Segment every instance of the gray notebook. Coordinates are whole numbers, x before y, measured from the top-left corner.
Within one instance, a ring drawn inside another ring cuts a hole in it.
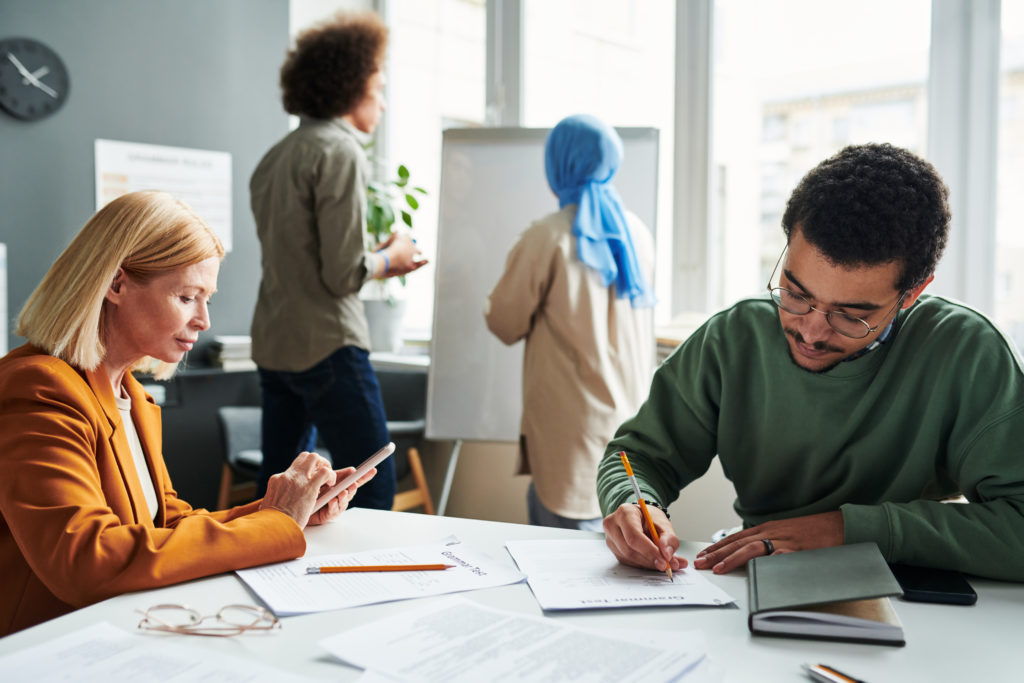
[[[758,634],[903,645],[905,641],[901,624],[887,597],[903,593],[875,543],[854,544],[753,558],[748,565],[750,616],[748,622],[751,632]]]

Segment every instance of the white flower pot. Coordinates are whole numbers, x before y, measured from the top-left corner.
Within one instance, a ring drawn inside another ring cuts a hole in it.
[[[368,321],[371,346],[371,351],[396,353],[400,351],[403,344],[403,322],[406,306],[406,301],[401,299],[363,299],[364,310]]]

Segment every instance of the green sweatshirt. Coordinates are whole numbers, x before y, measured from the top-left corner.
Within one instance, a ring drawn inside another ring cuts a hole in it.
[[[922,296],[912,307],[899,313],[891,336],[878,349],[816,375],[793,364],[775,306],[768,298],[744,300],[709,319],[659,367],[640,411],[620,427],[598,470],[597,487],[604,515],[633,497],[616,452],[626,450],[645,496],[668,505],[685,486],[705,473],[716,453],[737,494],[734,508],[747,527],[771,520],[842,510],[845,543],[875,541],[888,561],[955,569],[996,578],[1024,581],[1024,366],[1011,344],[991,322],[971,308],[939,297]],[[962,493],[970,504],[942,504],[937,499]]]

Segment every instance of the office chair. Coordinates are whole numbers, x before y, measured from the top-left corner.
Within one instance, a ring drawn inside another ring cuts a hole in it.
[[[384,400],[386,413],[389,418],[387,425],[391,438],[396,444],[395,462],[396,478],[401,488],[405,479],[411,475],[412,487],[396,492],[392,510],[401,511],[421,507],[426,514],[436,514],[417,447],[425,431],[426,374],[394,370],[381,370],[377,372]],[[225,509],[235,504],[254,499],[256,491],[255,481],[262,462],[260,448],[261,408],[253,406],[224,406],[217,409],[224,446],[224,460],[217,504],[217,509]],[[318,448],[319,454],[328,455],[324,449]],[[242,482],[235,482],[236,477],[242,478]]]
[[[216,509],[225,509],[234,505],[253,500],[256,496],[256,479],[262,464],[261,441],[261,408],[254,406],[223,406],[218,409],[218,416],[224,449],[224,459]],[[330,453],[321,446],[317,446],[317,452],[330,459]],[[236,476],[242,480],[235,482]]]
[[[376,368],[375,372],[380,386],[387,418],[387,425],[391,439],[396,445],[395,463],[396,475],[400,488],[404,479],[411,475],[414,483],[412,489],[397,491],[392,509],[398,511],[421,507],[426,514],[436,514],[419,456],[418,445],[424,436],[425,426],[427,375],[423,372],[383,368]]]
[[[254,499],[256,492],[256,480],[262,461],[262,454],[260,450],[261,434],[261,408],[252,406],[223,406],[218,409],[218,416],[224,448],[224,459],[216,509],[225,509],[239,503]],[[235,482],[236,475],[242,478],[242,482]]]

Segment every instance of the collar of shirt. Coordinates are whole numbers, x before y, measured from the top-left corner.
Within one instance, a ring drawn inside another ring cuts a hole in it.
[[[299,116],[299,126],[310,126],[330,124],[335,125],[354,137],[363,146],[370,142],[372,136],[358,129],[348,121],[342,117],[338,117],[330,119],[320,119],[312,117]]]
[[[895,321],[895,316],[880,335],[873,341],[865,347],[846,358],[843,362],[851,361],[861,357],[874,350],[887,341],[894,327]]]

